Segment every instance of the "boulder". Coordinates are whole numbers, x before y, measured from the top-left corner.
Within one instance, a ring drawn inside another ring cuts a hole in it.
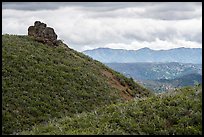
[[[57,39],[57,35],[54,30],[53,28],[49,27],[48,28],[46,24],[39,21],[35,21],[34,26],[30,26],[28,29],[28,35],[31,36],[37,41],[53,46],[58,46],[59,44],[58,40]]]

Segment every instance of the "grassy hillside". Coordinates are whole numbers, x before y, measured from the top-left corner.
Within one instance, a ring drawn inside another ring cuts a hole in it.
[[[87,112],[97,108],[103,106],[118,102],[122,102],[126,100],[129,100],[135,97],[145,97],[151,95],[149,91],[137,84],[131,79],[127,78],[120,74],[106,67],[99,62],[95,61],[81,53],[75,51],[62,44],[58,47],[51,47],[35,41],[27,36],[7,35],[2,35],[2,100],[3,98],[2,113],[2,134],[15,134],[23,130],[27,130],[36,124],[45,123],[54,118],[59,118],[65,116],[71,116],[83,112]]]
[[[87,134],[115,134],[156,135],[202,135],[202,86],[197,86],[195,87],[187,87],[163,94],[151,97],[141,99],[137,100],[133,100],[125,103],[113,104],[109,106],[101,108],[95,111],[88,113],[83,113],[75,116],[71,118],[67,116],[67,117],[61,119],[56,121],[51,121],[46,125],[40,125],[36,126],[30,131],[25,131],[20,134]]]

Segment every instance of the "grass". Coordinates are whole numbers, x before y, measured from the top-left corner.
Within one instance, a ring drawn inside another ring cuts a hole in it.
[[[142,87],[131,80],[105,66],[101,63],[92,59],[85,55],[67,47],[63,44],[58,47],[51,47],[35,41],[31,38],[27,36],[11,35],[5,34],[7,35],[2,35],[2,111],[2,134],[17,134],[24,130],[28,130],[33,126],[39,124],[45,124],[49,121],[55,118],[61,118],[65,116],[70,116],[70,117],[83,112],[89,112],[100,107],[125,101],[120,95],[120,91],[110,85],[108,78],[102,75],[101,71],[110,71],[117,79],[121,81],[131,89],[133,97],[140,94],[144,97],[152,95],[151,92]]]
[[[71,134],[78,135],[202,135],[202,89],[201,85],[196,87],[187,87],[175,90],[165,94],[139,99],[141,100],[134,100],[124,103],[112,104],[108,106],[100,108],[91,112],[78,114],[72,117],[67,116],[61,119],[49,121],[49,123],[45,125],[40,125],[34,126],[31,131],[25,131],[20,134],[33,135],[73,135]]]

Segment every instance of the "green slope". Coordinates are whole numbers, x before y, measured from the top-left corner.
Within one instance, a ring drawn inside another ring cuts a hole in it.
[[[16,134],[22,130],[26,130],[39,123],[45,123],[54,118],[59,118],[65,116],[72,116],[77,113],[87,112],[102,106],[131,99],[136,96],[143,97],[151,95],[149,91],[122,75],[106,67],[99,62],[95,61],[81,53],[75,51],[62,44],[58,47],[51,47],[35,41],[27,36],[7,35],[2,35],[2,110],[3,108],[2,117],[2,134]]]
[[[83,113],[75,116],[71,118],[67,116],[67,117],[61,119],[56,121],[51,121],[46,125],[40,125],[36,126],[30,131],[25,131],[20,134],[24,134],[85,134],[115,134],[156,135],[202,135],[202,86],[196,87],[187,87],[180,89],[164,94],[137,100],[130,101],[126,103],[113,104],[109,106],[101,108],[95,111],[88,113]]]

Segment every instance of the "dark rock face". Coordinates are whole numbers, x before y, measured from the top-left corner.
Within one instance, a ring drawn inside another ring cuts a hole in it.
[[[35,40],[49,45],[54,46],[58,46],[59,44],[59,42],[58,42],[56,33],[55,33],[53,28],[49,27],[46,27],[48,26],[44,23],[39,22],[41,21],[35,21],[34,26],[30,26],[28,29],[28,35],[34,37]]]

